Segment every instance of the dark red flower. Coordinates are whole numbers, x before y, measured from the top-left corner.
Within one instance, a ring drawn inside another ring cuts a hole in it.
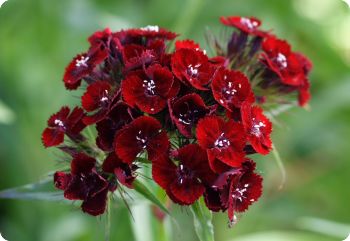
[[[147,48],[144,46],[134,44],[130,44],[123,47],[122,52],[123,59],[124,65],[124,72],[126,73],[132,70],[134,70],[143,66],[147,65],[147,66],[154,62],[159,57],[156,52],[152,49]]]
[[[205,200],[208,208],[213,211],[228,210],[228,215],[230,222],[234,222],[234,212],[242,212],[246,211],[251,204],[257,201],[260,197],[262,193],[262,177],[254,172],[255,167],[255,163],[249,160],[244,163],[242,167],[238,169],[233,169],[220,175],[214,183],[211,188],[207,188],[205,195]]]
[[[96,123],[96,127],[98,135],[96,141],[98,147],[105,151],[112,151],[114,148],[114,140],[116,132],[118,131],[127,124],[131,122],[135,118],[139,115],[132,109],[127,105],[123,102],[119,102],[109,111],[107,116],[102,120]]]
[[[92,74],[96,66],[100,64],[107,58],[108,54],[106,49],[101,50],[101,48],[91,48],[87,53],[83,53],[76,56],[66,68],[65,73],[63,78],[66,88],[70,90],[77,89],[80,85],[82,79]]]
[[[149,160],[159,155],[168,151],[170,145],[167,134],[163,129],[159,121],[152,117],[146,116],[142,116],[134,120],[120,131],[116,137],[115,142],[115,151],[119,158],[121,158],[124,162],[129,164],[133,162],[139,154],[147,150],[148,158]]]
[[[71,112],[69,107],[64,106],[56,113],[51,116],[48,121],[48,127],[43,131],[42,136],[42,141],[45,147],[49,147],[54,146],[61,144],[64,140],[64,133],[74,141],[80,141],[84,138],[79,133],[85,128],[85,124],[81,121],[85,115],[83,109],[76,107]]]
[[[192,86],[197,89],[202,90],[208,90],[207,86],[211,80],[213,76],[215,70],[213,66],[209,62],[208,58],[202,51],[198,51],[194,49],[183,48],[178,50],[173,54],[171,62],[172,70],[175,76],[184,83]]]
[[[104,161],[103,166],[102,164],[102,169],[104,172],[116,174],[115,175],[119,183],[128,187],[128,188],[132,188],[132,184],[136,177],[135,170],[136,172],[137,166],[133,164],[127,164],[123,162],[122,161],[114,152],[111,152]]]
[[[211,162],[210,166],[215,166],[215,161],[217,159],[229,166],[234,167],[239,167],[244,160],[245,154],[243,150],[246,142],[246,137],[244,129],[242,125],[231,120],[226,122],[220,117],[211,116],[203,118],[199,121],[197,127],[196,132],[199,145],[204,149],[206,149],[208,154],[209,162]],[[211,169],[216,172],[220,167]]]
[[[108,182],[101,176],[96,172],[95,167],[96,160],[93,158],[83,153],[80,153],[75,155],[71,163],[71,173],[55,172],[54,178],[55,186],[60,189],[64,191],[64,198],[71,200],[83,200],[82,206],[82,210],[92,215],[96,216],[104,213],[106,207],[106,203],[108,190]]]
[[[124,44],[135,43],[139,44],[140,43],[142,38],[145,38],[146,40],[155,39],[171,40],[177,37],[177,34],[169,31],[165,29],[158,26],[145,26],[147,27],[129,29],[120,31],[113,34]]]
[[[205,186],[214,181],[216,176],[210,169],[208,165],[208,161],[206,153],[198,144],[189,144],[177,150],[174,154],[174,159],[179,161],[177,166],[169,159],[168,155],[162,155],[152,160],[152,175],[154,180],[164,189],[165,189],[169,197],[176,203],[183,205],[189,205],[193,203],[202,196],[205,190]]]
[[[256,152],[265,155],[269,153],[272,147],[272,144],[271,140],[270,135],[272,131],[272,124],[267,117],[263,114],[263,110],[257,106],[253,106],[249,103],[244,103],[241,108],[242,123],[246,131],[248,140]]]
[[[230,111],[234,111],[235,108],[239,108],[244,101],[254,102],[254,95],[251,88],[249,81],[246,76],[242,73],[238,71],[234,71],[222,68],[216,72],[216,73],[211,85],[213,95],[216,101],[221,105]]]
[[[169,99],[169,111],[171,118],[173,122],[177,127],[180,133],[184,135],[185,137],[190,138],[192,137],[192,130],[196,125],[199,119],[203,117],[211,112],[215,111],[216,106],[211,107],[207,107],[202,99],[198,94],[192,93],[193,94],[188,94],[172,101]]]
[[[274,72],[280,77],[282,83],[287,85],[294,86],[300,86],[304,83],[305,76],[303,68],[303,63],[300,59],[300,57],[291,51],[291,47],[286,41],[278,39],[273,36],[271,36],[265,40],[262,45],[264,52],[262,55],[264,63]]]
[[[183,49],[193,49],[197,51],[201,51],[200,46],[199,44],[194,42],[193,40],[187,39],[185,40],[177,40],[175,43],[175,48],[176,50]]]
[[[176,95],[178,90],[178,85],[175,84],[174,78],[172,74],[168,69],[157,64],[149,67],[144,71],[138,71],[134,72],[128,76],[122,82],[122,94],[124,99],[126,103],[133,107],[137,106],[141,110],[147,113],[154,114],[159,112],[165,108],[167,104],[167,99],[172,97]],[[177,91],[174,91],[173,87],[177,89]]]
[[[260,24],[261,26],[261,21],[258,19],[254,17],[247,17],[235,16],[231,16],[229,17],[220,17],[220,19],[221,23],[227,26],[235,27],[236,28],[248,34],[264,37],[268,35],[266,32],[259,30]]]
[[[82,106],[86,111],[90,112],[94,112],[92,115],[84,117],[83,121],[86,125],[90,125],[100,121],[107,115],[115,100],[118,96],[119,92],[118,91],[114,91],[110,83],[106,81],[96,81],[88,86],[86,91],[82,97]]]
[[[110,29],[108,28],[107,28],[102,31],[97,31],[91,35],[88,39],[89,43],[90,43],[92,48],[100,48],[101,46],[102,45],[107,48],[109,47],[109,43],[113,37],[113,35]]]

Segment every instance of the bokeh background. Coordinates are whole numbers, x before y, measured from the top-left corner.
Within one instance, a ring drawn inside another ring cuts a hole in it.
[[[294,108],[280,116],[274,128],[274,140],[284,162],[287,173],[287,181],[282,191],[278,189],[281,179],[281,173],[272,155],[256,159],[264,179],[265,191],[261,201],[254,205],[241,218],[240,222],[231,229],[227,228],[227,217],[223,214],[216,214],[214,218],[216,240],[221,241],[267,240],[272,241],[329,241],[344,240],[350,230],[350,41],[350,8],[342,0],[178,0],[174,1],[156,0],[29,0],[9,0],[0,9],[0,190],[37,181],[56,168],[57,152],[43,149],[40,136],[49,115],[58,110],[62,104],[74,105],[80,103],[75,93],[66,91],[61,80],[66,65],[77,53],[85,51],[88,46],[86,39],[92,32],[108,26],[113,30],[129,27],[141,27],[147,25],[160,25],[182,34],[180,38],[192,38],[205,46],[203,35],[207,27],[216,31],[224,28],[219,24],[218,17],[224,15],[236,15],[255,16],[263,20],[263,28],[274,29],[278,36],[289,40],[295,50],[303,52],[312,59],[314,66],[311,76],[313,97],[308,110]],[[104,224],[102,219],[88,216],[79,211],[76,206],[62,202],[11,200],[0,200],[0,232],[9,241],[101,241],[104,236]],[[112,210],[111,241],[162,241],[162,236],[152,223],[158,222],[153,218],[149,221],[149,210],[143,206],[135,209],[137,220],[132,220],[125,207],[120,205]],[[174,207],[173,211],[177,217],[178,224],[168,223],[172,228],[173,241],[196,241],[191,214],[187,209]]]

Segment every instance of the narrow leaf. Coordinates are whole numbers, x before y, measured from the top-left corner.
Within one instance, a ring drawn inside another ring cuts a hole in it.
[[[272,152],[279,169],[280,169],[281,175],[281,182],[279,186],[279,190],[283,189],[284,186],[287,178],[286,170],[282,160],[277,149],[276,148],[274,144],[272,146]]]
[[[0,198],[3,199],[12,199],[31,200],[35,200],[56,201],[60,201],[64,200],[63,193],[58,191],[54,191],[52,187],[53,186],[52,182],[53,182],[52,178],[47,178],[35,183],[27,184],[23,186],[7,189],[0,191]]]
[[[212,214],[210,210],[206,207],[202,198],[196,202],[191,206],[191,210],[193,215],[194,225],[196,233],[200,241],[214,241],[214,230],[212,222]]]
[[[169,215],[170,215],[169,211],[168,210],[156,196],[146,187],[143,183],[136,179],[133,183],[133,186],[135,190],[136,191],[142,195],[147,199],[157,206],[163,211]]]

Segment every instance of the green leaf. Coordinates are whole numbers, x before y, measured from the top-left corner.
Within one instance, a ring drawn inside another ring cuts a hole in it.
[[[59,191],[54,191],[53,189],[52,178],[47,178],[45,179],[35,183],[28,184],[23,186],[7,189],[0,191],[0,198],[3,199],[12,199],[31,200],[35,200],[56,201],[60,201],[64,200],[63,193]]]
[[[163,211],[169,215],[170,215],[170,212],[168,210],[162,203],[148,188],[148,187],[143,184],[143,183],[136,179],[133,183],[133,186],[135,190],[147,199],[157,206]]]
[[[191,210],[193,215],[195,231],[200,241],[214,241],[214,230],[212,222],[212,212],[205,206],[203,198],[202,198],[196,202],[191,206]]]

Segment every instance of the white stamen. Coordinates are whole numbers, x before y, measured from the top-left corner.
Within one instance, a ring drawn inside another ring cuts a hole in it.
[[[56,118],[54,122],[55,124],[56,125],[57,125],[61,127],[65,126],[64,125],[64,124],[61,120],[57,119]]]
[[[191,63],[189,66],[188,64],[188,71],[189,71],[191,76],[197,75],[198,73],[198,69],[201,65],[202,64],[197,64],[193,66],[192,65]]]
[[[136,140],[142,143],[143,144],[142,147],[143,149],[146,148],[146,144],[147,140],[145,138],[141,137],[142,134],[141,129],[138,133],[137,137],[136,135]]]
[[[143,84],[144,82],[143,87],[144,87],[153,95],[155,94],[154,90],[156,87],[155,83],[153,79],[149,80],[143,80]]]
[[[261,131],[260,128],[262,127],[266,127],[266,125],[262,122],[261,121],[257,124],[255,124],[254,123],[253,128],[251,132],[252,134],[258,137],[261,135]],[[253,118],[253,122],[255,119],[256,118]]]
[[[88,66],[87,63],[88,59],[89,61],[89,57],[87,57],[81,56],[79,60],[78,58],[76,61],[76,67],[80,67],[82,66],[86,67]]]
[[[221,134],[215,142],[214,145],[217,147],[225,147],[230,145],[230,141],[224,137],[224,133],[221,133]]]
[[[248,18],[243,17],[242,19],[241,17],[240,23],[244,25],[250,29],[253,29],[257,27],[258,25],[259,24],[255,21],[253,21]]]
[[[148,25],[148,26],[140,28],[141,30],[146,31],[159,32],[159,26],[155,25],[154,26],[150,25]]]
[[[281,53],[278,53],[277,60],[277,61],[281,66],[281,68],[286,68],[288,65],[286,56]]]

